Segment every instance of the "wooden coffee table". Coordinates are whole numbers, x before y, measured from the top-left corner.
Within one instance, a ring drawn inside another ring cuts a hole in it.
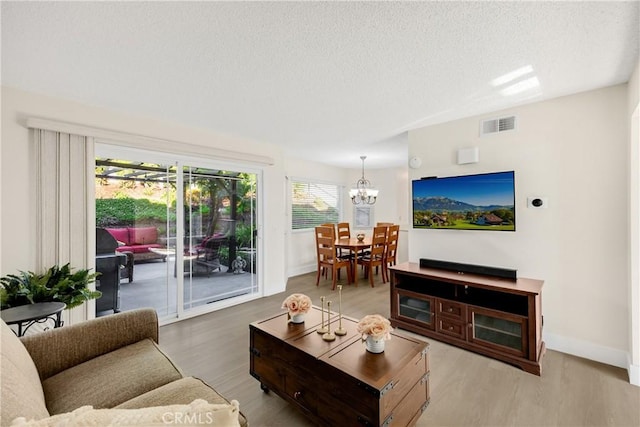
[[[348,334],[330,342],[324,341],[316,331],[321,323],[321,310],[314,306],[302,324],[288,323],[286,312],[250,324],[250,372],[259,382],[265,392],[272,391],[298,408],[313,421],[321,425],[342,425],[409,426],[414,425],[429,403],[429,366],[428,343],[396,332],[392,332],[392,339],[386,342],[385,351],[379,354],[368,353],[356,330],[357,320],[343,316],[342,323]],[[332,331],[337,327],[338,319],[335,312],[332,316]]]

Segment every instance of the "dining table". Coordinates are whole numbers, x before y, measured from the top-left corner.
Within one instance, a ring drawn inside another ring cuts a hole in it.
[[[365,236],[364,239],[360,240],[356,237],[348,237],[340,238],[336,239],[334,244],[337,249],[348,249],[353,256],[351,258],[351,276],[353,283],[356,283],[357,259],[359,252],[364,250],[370,248],[372,244],[372,238]]]

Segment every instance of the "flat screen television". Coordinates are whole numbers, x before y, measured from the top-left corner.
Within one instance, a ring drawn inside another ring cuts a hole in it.
[[[417,229],[447,229],[472,230],[515,231],[516,222],[515,207],[515,175],[513,171],[437,178],[426,178],[412,181],[413,223],[413,227]]]

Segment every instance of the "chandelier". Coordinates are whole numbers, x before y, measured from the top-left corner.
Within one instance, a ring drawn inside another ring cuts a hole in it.
[[[365,179],[364,172],[364,161],[366,158],[366,156],[359,156],[362,161],[362,176],[356,183],[355,188],[353,188],[349,191],[349,195],[354,205],[363,204],[375,204],[378,194],[378,190],[371,188],[371,184],[369,180]]]

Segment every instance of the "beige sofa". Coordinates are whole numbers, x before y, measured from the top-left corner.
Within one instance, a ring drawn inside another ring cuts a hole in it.
[[[158,346],[158,323],[155,309],[138,309],[19,338],[13,332],[5,323],[1,322],[0,366],[1,372],[0,425],[54,425],[65,417],[64,425],[101,425],[118,417],[114,425],[129,425],[133,424],[162,425],[180,420],[183,426],[187,420],[193,424],[247,425],[246,419],[239,411],[237,401],[230,402],[201,380],[184,376],[180,370]]]

